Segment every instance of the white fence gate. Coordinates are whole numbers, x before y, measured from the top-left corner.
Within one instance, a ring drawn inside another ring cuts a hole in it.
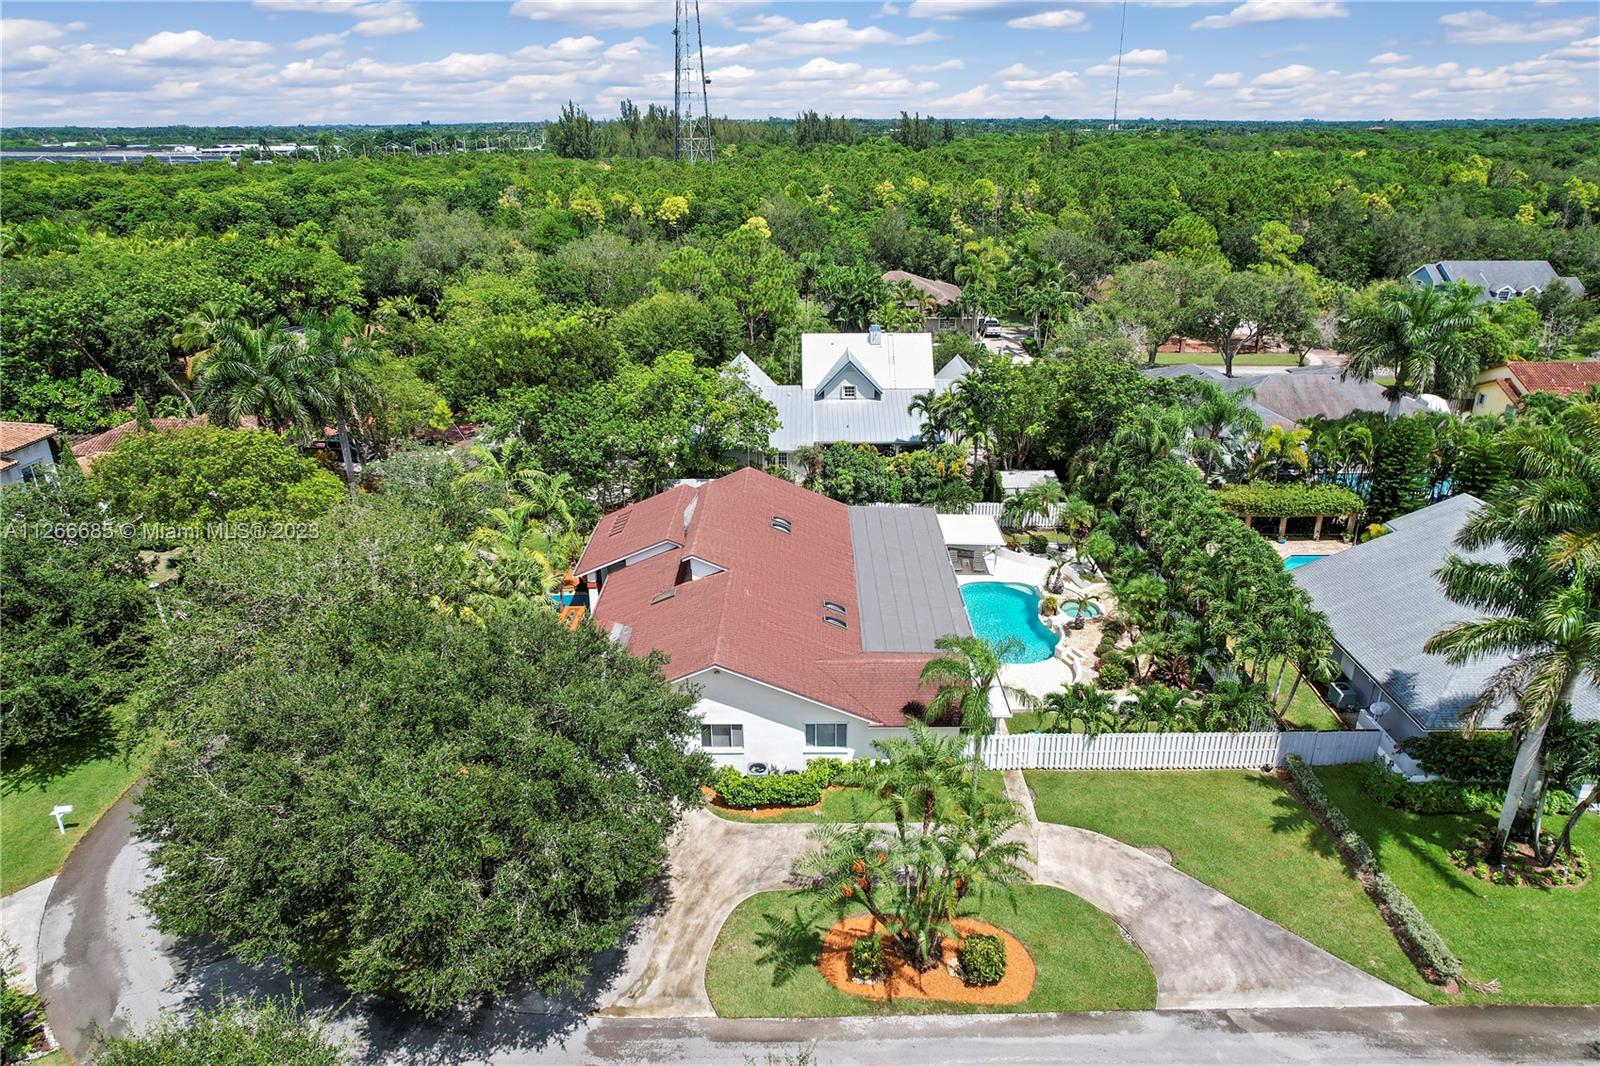
[[[1033,733],[987,737],[980,752],[986,764],[995,769],[1047,769],[1070,770],[1109,769],[1202,769],[1253,768],[1282,765],[1290,755],[1298,755],[1313,766],[1368,761],[1378,752],[1380,730],[1334,732],[1152,733],[1052,734]]]

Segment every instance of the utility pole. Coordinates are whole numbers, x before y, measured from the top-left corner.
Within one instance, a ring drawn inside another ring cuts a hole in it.
[[[675,161],[712,161],[714,157],[707,89],[709,81],[705,74],[702,24],[697,0],[675,0],[673,156]],[[691,21],[695,40],[692,44],[687,39]],[[696,82],[699,89],[699,107],[696,115]]]

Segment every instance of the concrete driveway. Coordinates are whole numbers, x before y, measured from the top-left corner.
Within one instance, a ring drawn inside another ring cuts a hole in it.
[[[1151,855],[1101,834],[1065,825],[1038,824],[1039,881],[1071,891],[1113,917],[1145,952],[1156,974],[1158,1009],[1395,1006],[1420,1006],[1422,1002],[1339,959]]]

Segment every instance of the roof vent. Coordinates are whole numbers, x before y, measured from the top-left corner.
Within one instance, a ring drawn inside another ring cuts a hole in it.
[[[676,588],[669,588],[655,595],[650,602],[652,605],[660,603],[675,597]]]
[[[825,615],[822,619],[824,623],[842,630],[847,628],[847,624],[845,620],[833,616]]]
[[[771,524],[773,529],[782,533],[787,534],[792,533],[792,526],[789,518],[774,515]]]
[[[632,510],[624,510],[616,516],[607,535],[614,536],[622,532],[626,526]]]
[[[882,345],[883,327],[879,324],[874,323],[868,326],[868,343],[874,345]]]
[[[827,611],[842,615],[848,614],[846,608],[842,605],[833,601],[823,601],[823,608]]]

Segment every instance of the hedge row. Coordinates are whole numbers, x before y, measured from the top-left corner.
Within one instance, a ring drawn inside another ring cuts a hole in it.
[[[1414,903],[1379,869],[1376,857],[1367,842],[1351,826],[1343,813],[1330,799],[1310,766],[1298,756],[1289,756],[1288,770],[1306,803],[1323,818],[1358,868],[1372,877],[1372,892],[1388,911],[1423,962],[1445,983],[1455,979],[1461,975],[1461,963]]]
[[[722,805],[730,808],[745,809],[768,807],[808,807],[820,802],[824,790],[837,782],[845,772],[845,763],[837,759],[813,759],[802,773],[761,776],[747,776],[728,766],[721,768],[713,778],[712,784]]]
[[[1382,762],[1374,761],[1363,768],[1361,782],[1364,794],[1381,806],[1422,814],[1498,814],[1503,806],[1505,787],[1440,780],[1416,782],[1390,770]],[[1551,789],[1545,795],[1545,813],[1554,817],[1570,814],[1576,803],[1572,795],[1559,789]]]
[[[1272,518],[1330,516],[1344,516],[1362,513],[1366,505],[1357,493],[1337,485],[1325,484],[1312,485],[1255,481],[1242,484],[1224,486],[1213,491],[1220,505],[1237,514]]]
[[[1425,773],[1455,781],[1478,782],[1506,782],[1510,779],[1516,752],[1509,733],[1482,731],[1469,736],[1456,732],[1434,732],[1408,738],[1400,743],[1400,751],[1415,760]]]

